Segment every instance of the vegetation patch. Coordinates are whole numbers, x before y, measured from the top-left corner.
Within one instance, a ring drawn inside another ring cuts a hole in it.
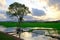
[[[50,22],[52,23],[40,22],[22,22],[21,25],[18,26],[23,28],[30,27],[41,27],[50,28],[54,28],[60,30],[60,23],[58,22],[59,23]],[[17,27],[18,23],[17,25],[17,22],[0,22],[0,25],[7,27]]]
[[[0,32],[0,40],[15,40],[15,38],[13,38],[13,37],[6,34],[2,32]]]

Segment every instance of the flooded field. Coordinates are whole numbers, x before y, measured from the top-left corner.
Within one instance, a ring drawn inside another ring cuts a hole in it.
[[[58,40],[53,38],[52,38],[48,36],[45,36],[47,34],[48,35],[50,33],[46,30],[34,30],[31,32],[22,32],[20,37],[25,40]],[[13,32],[11,33],[7,33],[10,35],[17,37],[19,37],[18,33],[17,35],[16,32],[16,27],[12,28],[8,28],[0,27],[0,31],[5,32]],[[25,28],[24,30],[26,31],[30,29],[30,28]],[[33,29],[38,29],[36,28],[31,28]],[[52,30],[51,32],[53,32]],[[13,34],[15,35],[12,35]]]

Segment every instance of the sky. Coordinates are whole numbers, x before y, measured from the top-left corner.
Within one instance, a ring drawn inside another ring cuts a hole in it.
[[[20,2],[18,3],[25,4],[28,8],[29,6],[29,10],[33,13],[26,15],[28,16],[24,16],[24,20],[31,20],[29,21],[34,20],[40,20],[49,21],[53,21],[60,20],[60,0],[0,0],[0,21],[4,20],[2,21],[7,20],[13,20],[6,15],[6,10],[8,10],[9,5],[15,2]]]

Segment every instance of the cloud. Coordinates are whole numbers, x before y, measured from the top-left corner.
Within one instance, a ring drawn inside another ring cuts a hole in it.
[[[52,18],[56,20],[60,20],[60,0],[49,0],[48,5],[47,12],[47,16],[52,19]]]
[[[49,2],[48,2],[50,6],[53,5],[60,4],[60,0],[49,0]]]
[[[19,1],[15,0],[0,0],[0,9],[1,9],[5,10],[6,8],[5,7],[13,3],[14,2],[18,2],[24,4],[28,7],[29,7],[30,11],[32,11],[32,14],[30,14],[23,18],[26,20],[60,20],[60,0],[17,0]],[[0,11],[1,14],[0,15],[7,16],[5,14],[3,15],[4,12]],[[33,8],[33,9],[32,10],[32,8]],[[2,16],[2,18],[3,18],[3,17]]]
[[[4,14],[0,14],[0,19],[6,19],[6,16]]]
[[[7,13],[4,11],[6,8],[6,0],[0,0],[0,21],[3,21],[7,19],[5,18],[7,18],[5,14]]]
[[[0,2],[3,6],[4,5],[6,4],[6,0],[0,0]]]
[[[5,10],[6,8],[6,0],[0,0],[0,8],[1,10]]]
[[[26,16],[25,15],[24,20],[28,21],[35,20],[33,16]]]
[[[25,1],[19,0],[20,1],[14,0],[16,1],[24,4],[30,8],[32,12],[33,13],[25,18],[27,20],[59,20],[60,18],[59,19],[60,15],[60,11],[58,9],[60,8],[59,5],[59,0],[23,0]],[[32,9],[33,8],[35,9]]]
[[[0,10],[0,21],[6,20],[7,19],[6,12],[4,10]]]
[[[46,19],[53,20],[60,20],[60,0],[40,0],[40,4],[41,2],[44,6],[45,3],[45,6],[43,7],[45,10],[46,16],[45,14]]]
[[[45,15],[45,12],[42,10],[32,8],[32,15],[35,16],[41,16]]]
[[[0,18],[1,17],[4,19],[6,19],[6,16],[4,14],[0,14]]]
[[[60,0],[49,0],[49,4],[48,2],[49,6],[55,6],[59,11],[60,9]]]

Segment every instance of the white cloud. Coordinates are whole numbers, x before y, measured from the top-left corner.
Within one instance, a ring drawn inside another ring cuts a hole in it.
[[[58,0],[56,0],[54,1],[54,0],[24,0],[24,1],[23,0],[18,0],[18,1],[17,0],[14,0],[18,2],[25,4],[26,6],[28,6],[32,12],[32,8],[39,9],[39,10],[43,10],[47,14],[43,16],[35,16],[35,15],[32,15],[32,14],[29,16],[30,19],[33,20],[33,19],[36,20],[37,19],[37,20],[59,20],[60,19],[59,17],[60,17],[60,11],[58,10],[58,6],[56,4],[60,4],[58,3]],[[27,18],[28,16],[26,17],[27,20],[30,20]],[[51,4],[51,3],[53,3]],[[52,5],[50,6],[50,5]],[[39,14],[37,13],[37,14]],[[57,1],[57,2],[56,1]],[[53,5],[52,4],[53,4]]]
[[[60,8],[60,3],[59,0],[15,0],[12,2],[13,3],[13,2],[19,2],[26,5],[27,7],[29,7],[30,11],[32,11],[32,8],[39,9],[39,10],[43,10],[45,12],[46,15],[43,16],[36,16],[31,14],[26,17],[25,20],[30,20],[31,19],[31,20],[60,20],[60,9],[59,8]],[[6,6],[6,0],[0,0],[0,9],[7,9],[5,7]],[[0,15],[3,15],[3,17],[1,16],[3,18],[5,17],[5,15],[1,14]],[[12,0],[9,1],[12,1]],[[30,19],[27,19],[30,18]],[[27,18],[27,17],[29,17]],[[7,0],[8,1],[8,0]],[[10,4],[11,4],[11,3]],[[38,14],[38,13],[37,13]]]
[[[6,0],[0,0],[0,10],[6,10]]]
[[[7,18],[4,14],[0,14],[0,19],[6,19]]]
[[[59,8],[60,8],[59,6],[60,2],[59,0],[49,0],[48,3],[48,7],[46,8],[47,12],[45,13],[47,13],[47,17],[48,17],[55,20],[60,20],[60,12]]]

